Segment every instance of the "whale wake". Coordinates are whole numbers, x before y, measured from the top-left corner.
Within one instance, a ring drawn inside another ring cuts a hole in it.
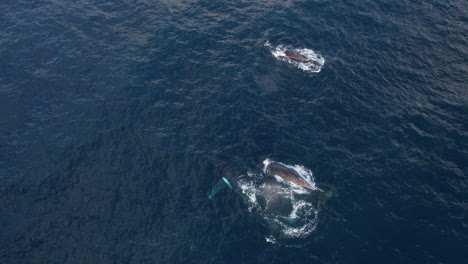
[[[268,242],[286,245],[291,245],[299,243],[303,239],[307,238],[317,227],[320,199],[318,195],[310,195],[316,191],[311,191],[283,180],[279,177],[271,175],[266,175],[265,172],[257,172],[249,171],[246,176],[240,177],[238,184],[241,191],[244,195],[249,212],[258,214],[270,232],[265,238]],[[311,171],[301,166],[297,165],[293,166],[284,164],[297,172],[313,186],[315,186],[314,178]],[[317,192],[322,192],[318,189]]]

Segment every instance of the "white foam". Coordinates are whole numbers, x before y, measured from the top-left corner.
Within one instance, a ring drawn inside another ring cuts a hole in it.
[[[322,55],[318,54],[314,50],[305,48],[295,48],[291,46],[279,45],[275,47],[271,45],[271,44],[268,40],[264,45],[270,49],[271,53],[274,57],[278,59],[289,63],[304,71],[313,72],[317,73],[321,71],[321,69],[325,63],[325,60]],[[309,60],[306,62],[301,62],[290,59],[285,53],[287,50],[294,51],[307,58]]]
[[[265,240],[270,243],[274,244],[278,244],[277,243],[276,239],[272,236],[267,236],[269,237],[265,237]]]
[[[301,239],[310,235],[317,228],[318,204],[308,195],[309,191],[299,186],[295,187],[284,184],[280,184],[270,181],[264,181],[269,178],[253,172],[247,172],[248,177],[241,177],[238,182],[240,188],[245,196],[245,201],[251,213],[255,207],[255,212],[259,214],[272,233],[265,238],[268,243],[282,243],[286,240],[297,239]],[[295,170],[307,179],[315,186],[312,176],[313,173],[301,166],[281,164]],[[267,159],[262,163],[266,166],[273,161]],[[281,183],[282,179],[278,177],[277,181]]]
[[[242,192],[245,196],[247,199],[247,204],[249,212],[253,212],[251,211],[258,206],[257,195],[257,190],[254,185],[254,181],[244,179],[240,179],[238,183],[239,186]]]

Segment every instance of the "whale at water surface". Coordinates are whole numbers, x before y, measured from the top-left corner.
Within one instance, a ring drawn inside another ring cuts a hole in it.
[[[273,175],[277,176],[281,178],[286,181],[302,187],[312,191],[314,191],[318,190],[316,187],[312,186],[302,177],[300,175],[297,171],[284,165],[283,164],[266,159],[263,163],[264,165],[264,172]]]
[[[293,60],[301,62],[305,62],[309,61],[309,59],[295,51],[289,50],[288,50],[284,52],[287,57]]]

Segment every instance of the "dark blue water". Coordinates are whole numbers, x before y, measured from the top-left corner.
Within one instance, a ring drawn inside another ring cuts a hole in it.
[[[468,9],[466,1],[448,0],[420,1],[395,0],[361,1],[45,1],[3,0],[0,4],[0,263],[462,263],[468,259],[468,77]],[[267,157],[306,167],[314,172],[316,185],[334,194],[321,206],[316,230],[293,247],[267,242],[265,238],[272,230],[258,215],[249,211],[244,200],[233,191],[222,190],[213,201],[206,198],[224,170],[233,179],[255,168]],[[325,58],[325,64],[319,73],[306,72],[271,56],[264,43],[315,50]]]

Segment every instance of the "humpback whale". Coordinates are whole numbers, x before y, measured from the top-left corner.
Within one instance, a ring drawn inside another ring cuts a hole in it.
[[[310,60],[308,59],[302,55],[295,51],[290,50],[286,50],[288,51],[285,51],[285,55],[289,58],[293,60],[301,62],[306,62]]]
[[[310,190],[313,191],[317,190],[317,188],[312,186],[305,180],[301,177],[297,171],[282,164],[277,162],[271,161],[270,162],[268,159],[263,162],[264,166],[264,171],[272,175],[275,175],[281,178],[286,181],[290,182],[294,184]]]

